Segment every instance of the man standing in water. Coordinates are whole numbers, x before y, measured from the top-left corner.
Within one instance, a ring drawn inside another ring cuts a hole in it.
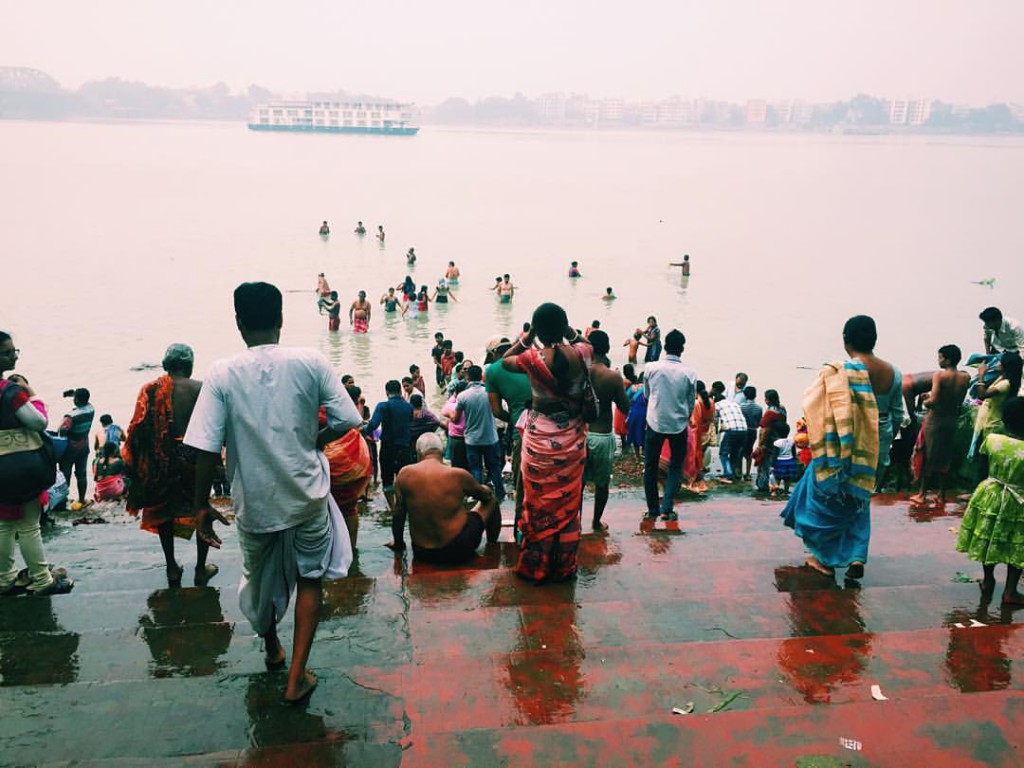
[[[366,291],[360,290],[357,298],[351,305],[349,314],[350,322],[356,333],[367,333],[371,314],[371,304],[366,300]]]
[[[276,630],[296,586],[294,645],[284,701],[295,704],[308,699],[317,684],[317,677],[306,667],[321,609],[323,578],[336,579],[345,576],[352,559],[351,543],[339,510],[330,495],[329,465],[321,449],[363,422],[326,358],[314,350],[282,347],[279,342],[282,319],[282,296],[275,286],[260,282],[241,284],[234,292],[236,323],[248,350],[213,364],[208,371],[183,442],[197,450],[195,510],[197,535],[218,549],[222,542],[213,530],[213,521],[227,522],[221,513],[209,505],[209,497],[221,446],[227,444],[228,470],[243,561],[243,573],[239,596],[241,610],[264,641],[267,669],[283,668],[287,657]],[[327,426],[319,431],[316,415],[319,407],[326,408]]]
[[[648,518],[655,518],[661,513],[663,519],[674,520],[678,517],[673,510],[674,496],[680,485],[683,464],[687,448],[687,430],[696,395],[696,371],[682,364],[681,358],[685,345],[685,335],[674,329],[665,336],[665,359],[646,365],[644,388],[648,398],[647,423],[644,456],[644,483]],[[658,483],[658,468],[662,447],[667,440],[670,447],[670,460],[666,479],[664,500],[659,506]]]
[[[511,303],[515,291],[515,287],[511,281],[510,275],[506,273],[496,287],[500,302],[504,304]]]
[[[631,404],[625,393],[623,378],[619,372],[611,368],[609,358],[610,340],[603,330],[592,330],[588,339],[593,348],[594,355],[591,373],[591,380],[598,402],[598,417],[590,423],[586,441],[586,459],[584,471],[584,482],[593,481],[595,488],[594,511],[592,526],[595,531],[604,531],[608,526],[601,520],[608,501],[613,463],[616,445],[616,438],[612,430],[613,412],[612,403],[624,413],[628,413]]]

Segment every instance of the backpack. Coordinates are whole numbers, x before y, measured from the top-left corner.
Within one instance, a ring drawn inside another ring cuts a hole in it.
[[[0,503],[20,505],[37,497],[53,485],[56,478],[56,457],[53,446],[47,434],[19,426],[0,430]],[[13,406],[13,399],[23,388],[4,379],[0,384],[0,425],[6,426],[17,423]]]

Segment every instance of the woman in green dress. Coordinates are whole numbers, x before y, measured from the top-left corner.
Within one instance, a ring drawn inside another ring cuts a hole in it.
[[[975,490],[969,502],[959,533],[957,549],[983,565],[982,591],[990,596],[995,586],[995,565],[1006,564],[1007,575],[1001,604],[1008,606],[1024,606],[1024,595],[1017,590],[1024,563],[1024,399],[1010,398],[1003,405],[1002,420],[1007,434],[989,433],[979,450],[988,457],[989,475]]]

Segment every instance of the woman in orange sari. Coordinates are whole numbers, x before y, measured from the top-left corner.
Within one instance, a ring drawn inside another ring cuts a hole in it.
[[[706,485],[703,480],[705,444],[715,420],[715,403],[707,391],[706,385],[699,379],[696,383],[696,391],[697,395],[689,424],[688,449],[684,467],[684,475],[688,480],[688,487],[690,491],[701,492],[706,491]]]
[[[168,581],[171,586],[180,586],[183,569],[175,560],[174,537],[190,539],[196,527],[192,507],[195,490],[195,451],[182,443],[202,383],[191,378],[194,359],[193,350],[185,344],[171,344],[165,353],[163,364],[166,375],[144,385],[140,391],[121,455],[131,471],[127,509],[131,515],[142,514],[141,528],[159,536],[165,558]],[[217,571],[217,567],[206,563],[209,546],[197,537],[197,561],[194,583],[204,586]]]
[[[532,402],[523,432],[522,467],[524,494],[521,527],[523,547],[516,569],[518,575],[533,582],[560,581],[574,577],[580,536],[580,513],[582,505],[583,473],[586,449],[586,425],[583,415],[584,386],[589,376],[592,348],[568,324],[565,310],[552,302],[537,307],[530,327],[506,353],[503,364],[507,370],[528,374],[532,389]],[[543,345],[539,350],[533,346],[536,339]]]
[[[323,450],[329,464],[330,478],[330,492],[341,512],[347,527],[353,550],[356,548],[359,518],[357,503],[364,495],[372,474],[372,465],[369,447],[360,430],[356,428],[351,430],[342,437],[326,445]],[[347,391],[358,409],[360,408],[359,397],[361,393],[358,388],[352,388]],[[326,409],[321,407],[319,417],[321,428],[327,425]]]

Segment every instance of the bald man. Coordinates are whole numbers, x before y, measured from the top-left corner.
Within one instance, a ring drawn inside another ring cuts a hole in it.
[[[488,543],[496,542],[500,533],[501,523],[499,504],[490,488],[477,482],[468,471],[447,466],[442,462],[444,450],[439,437],[433,432],[421,436],[416,443],[418,463],[404,467],[399,473],[395,485],[395,506],[392,517],[393,541],[386,546],[398,552],[405,548],[404,537],[405,520],[408,515],[414,557],[417,561],[444,564],[461,564],[473,558],[486,530]],[[479,503],[467,511],[464,502],[468,496]]]

